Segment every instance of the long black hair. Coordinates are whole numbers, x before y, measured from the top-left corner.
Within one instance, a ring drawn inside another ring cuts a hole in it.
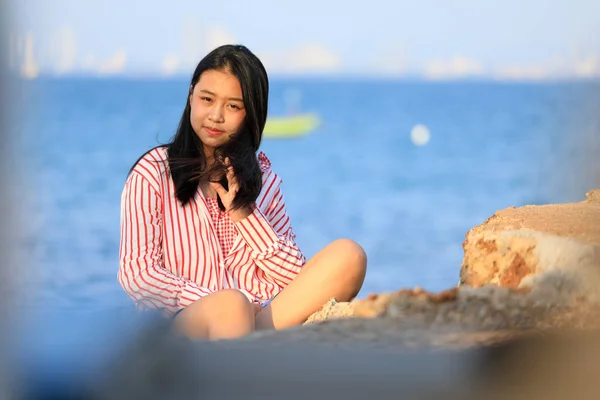
[[[256,154],[260,145],[267,116],[269,84],[267,73],[262,63],[249,49],[242,45],[223,45],[213,50],[200,61],[191,78],[190,90],[187,94],[186,105],[174,136],[166,146],[169,169],[175,186],[176,196],[183,206],[196,196],[199,183],[208,181],[219,182],[227,189],[225,158],[229,159],[240,188],[232,204],[233,209],[251,206],[256,200],[262,188],[262,177]],[[209,70],[226,70],[235,76],[240,83],[246,116],[240,128],[228,142],[214,149],[214,162],[209,169],[202,143],[192,127],[190,119],[191,110],[190,101],[190,94],[204,72]],[[219,198],[219,207],[224,210],[223,205]]]

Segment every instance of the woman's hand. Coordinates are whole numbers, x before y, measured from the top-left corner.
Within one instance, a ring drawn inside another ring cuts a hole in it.
[[[229,158],[225,158],[225,163],[227,170],[228,191],[218,182],[211,182],[212,187],[215,189],[223,204],[226,210],[230,215],[233,222],[237,222],[247,217],[251,212],[248,208],[244,208],[233,210],[231,208],[236,195],[239,190],[239,185],[234,173],[233,168],[230,164]]]

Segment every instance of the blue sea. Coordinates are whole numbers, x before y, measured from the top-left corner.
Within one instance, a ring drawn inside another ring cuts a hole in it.
[[[578,181],[590,138],[600,134],[599,85],[588,83],[549,83],[433,82],[310,78],[278,79],[271,79],[270,116],[287,114],[286,98],[292,93],[298,98],[301,111],[318,113],[322,122],[309,136],[292,139],[263,139],[262,148],[284,180],[283,188],[298,243],[308,258],[336,238],[349,237],[362,245],[368,256],[368,274],[360,295],[417,286],[438,291],[458,284],[465,234],[497,211],[510,206],[583,200],[586,186]],[[128,169],[143,152],[172,138],[185,103],[188,85],[187,79],[159,80],[129,79],[46,78],[18,84],[17,102],[23,102],[14,130],[15,148],[21,177],[17,183],[23,230],[19,244],[26,261],[17,275],[28,284],[25,304],[52,309],[109,310],[133,307],[117,282],[120,197]],[[423,146],[411,142],[411,129],[420,123],[428,128],[431,139]]]

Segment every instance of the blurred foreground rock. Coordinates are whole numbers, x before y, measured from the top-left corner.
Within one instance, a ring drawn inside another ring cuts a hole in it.
[[[424,348],[410,350],[396,346],[378,349],[370,347],[356,335],[352,342],[342,347],[331,346],[329,341],[320,342],[325,335],[311,337],[312,341],[302,341],[284,346],[277,340],[268,342],[241,340],[214,342],[190,342],[157,329],[148,331],[135,340],[124,354],[114,362],[101,383],[79,392],[84,396],[74,397],[36,397],[40,399],[71,398],[113,400],[141,398],[149,400],[198,398],[207,399],[304,399],[308,398],[325,399],[462,399],[600,399],[600,382],[597,377],[600,355],[600,331],[541,335],[505,336],[495,343],[483,341],[484,346],[456,349],[440,348],[436,350]],[[412,332],[402,336],[419,341],[419,333]],[[349,320],[339,321],[347,329]],[[371,328],[381,327],[376,322]],[[420,335],[428,335],[422,329]]]

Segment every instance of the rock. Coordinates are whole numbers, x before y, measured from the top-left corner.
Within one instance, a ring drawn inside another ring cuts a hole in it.
[[[378,296],[377,300],[356,300],[354,304],[356,316],[366,318],[391,318],[416,321],[425,329],[438,329],[450,326],[459,328],[465,331],[489,331],[571,328],[593,328],[599,325],[600,297],[583,296],[577,281],[569,274],[561,278],[557,276],[537,281],[533,287],[517,289],[492,285],[453,288],[436,294],[420,291],[404,290],[394,293]]]
[[[599,189],[587,192],[585,201],[577,203],[530,206],[501,210],[482,224],[469,231],[463,244],[464,256],[460,274],[460,285],[479,286],[491,284],[518,288],[526,277],[558,269],[593,275],[600,271],[600,195]]]
[[[530,283],[530,287],[512,288],[488,284],[480,287],[461,286],[433,294],[420,288],[402,290],[355,300],[350,303],[336,303],[333,299],[329,302],[303,326],[277,331],[259,331],[242,340],[258,343],[267,343],[271,346],[287,347],[291,344],[310,343],[337,348],[350,348],[354,346],[389,351],[416,348],[460,349],[493,345],[511,339],[565,329],[583,331],[600,328],[600,296],[589,295],[592,291],[585,291],[584,279],[576,279],[580,276],[558,270],[539,275]]]
[[[280,342],[317,341],[341,345],[363,340],[374,346],[393,347],[466,347],[494,343],[528,333],[561,329],[589,329],[600,328],[600,218],[600,189],[586,193],[587,199],[579,203],[509,208],[498,212],[484,223],[468,232],[463,246],[465,251],[459,286],[433,294],[420,288],[404,289],[391,293],[375,294],[347,303],[338,303],[332,298],[321,310],[311,316],[303,326],[279,332],[262,332],[250,336],[251,341],[266,338]]]
[[[328,320],[343,318],[346,318],[354,316],[354,307],[348,302],[337,302],[333,297],[323,306],[321,310],[311,315],[304,324],[311,324]]]
[[[600,201],[600,189],[595,189],[586,193],[586,196],[587,200],[591,201],[598,202]]]

